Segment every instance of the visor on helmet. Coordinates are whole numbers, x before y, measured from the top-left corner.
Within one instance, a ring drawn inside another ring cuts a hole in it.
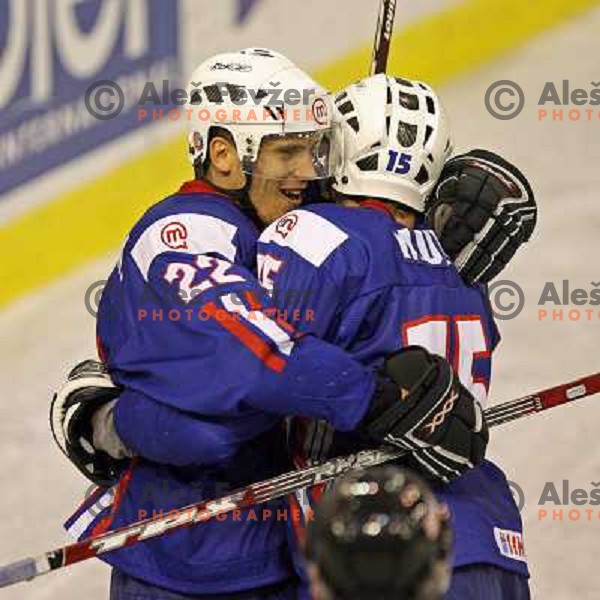
[[[277,180],[299,179],[306,180],[318,180],[330,178],[340,169],[342,161],[342,153],[339,144],[340,136],[334,136],[334,129],[332,127],[311,131],[292,133],[274,134],[263,136],[254,161],[250,154],[243,156],[242,167],[245,173],[254,177]]]

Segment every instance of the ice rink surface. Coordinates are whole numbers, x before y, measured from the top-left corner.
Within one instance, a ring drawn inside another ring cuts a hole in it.
[[[543,36],[503,59],[445,88],[443,95],[451,115],[458,149],[479,146],[497,150],[521,165],[533,182],[541,212],[536,238],[502,276],[521,285],[527,300],[520,316],[500,323],[503,341],[496,355],[491,398],[498,402],[599,370],[600,319],[597,306],[592,320],[568,321],[567,310],[593,307],[569,305],[562,321],[538,320],[538,301],[546,282],[554,282],[560,292],[563,279],[570,280],[572,288],[592,289],[592,282],[600,282],[600,166],[600,120],[569,122],[566,110],[563,122],[538,121],[536,104],[546,81],[555,81],[559,90],[563,79],[571,79],[571,88],[591,89],[591,82],[600,80],[600,9]],[[81,477],[60,455],[51,438],[46,416],[52,391],[76,362],[94,353],[94,320],[84,306],[85,289],[108,274],[114,257],[107,257],[0,312],[1,357],[0,450],[2,492],[0,496],[0,564],[58,547],[66,538],[60,525],[83,496],[85,484]],[[567,505],[562,521],[552,518],[552,510],[562,507],[547,505],[549,516],[540,520],[538,502],[546,482],[554,482],[560,495],[563,480],[569,479],[571,490],[579,487],[589,492],[600,478],[600,448],[597,443],[600,420],[600,398],[593,398],[494,431],[491,454],[525,494],[526,548],[529,556],[534,597],[545,600],[590,599],[600,598],[600,571],[597,566],[600,538],[599,507]],[[1,592],[0,600],[74,600],[107,598],[109,571],[95,560]],[[495,80],[513,80],[522,86],[528,103],[520,116],[510,122],[492,119],[484,107],[484,92]],[[580,520],[569,521],[568,510],[580,509]],[[591,522],[584,509],[594,509]]]

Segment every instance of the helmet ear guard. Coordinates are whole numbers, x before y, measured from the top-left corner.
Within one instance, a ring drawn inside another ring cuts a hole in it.
[[[344,161],[342,169],[336,174],[335,190],[345,195],[373,197],[398,202],[421,213],[424,212],[426,198],[431,192],[452,149],[448,120],[437,94],[426,84],[379,74],[362,80],[348,87],[336,96],[334,102],[334,119],[339,125],[344,144]]]

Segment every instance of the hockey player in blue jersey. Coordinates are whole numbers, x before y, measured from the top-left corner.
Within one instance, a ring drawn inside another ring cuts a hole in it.
[[[192,74],[188,110],[210,118],[193,122],[188,145],[197,178],[148,210],[131,231],[103,294],[98,317],[99,350],[104,364],[84,363],[74,370],[52,404],[52,429],[60,447],[85,475],[100,483],[109,484],[120,474],[116,488],[102,488],[69,520],[68,529],[77,537],[95,534],[205,498],[219,497],[228,490],[289,469],[280,419],[289,415],[324,419],[341,431],[357,429],[373,443],[415,444],[431,448],[432,457],[446,451],[456,458],[456,476],[482,460],[488,436],[479,405],[454,374],[449,362],[426,351],[394,354],[379,374],[364,366],[336,346],[268,314],[270,300],[254,277],[257,230],[301,203],[311,183],[330,174],[329,162],[338,148],[330,142],[329,99],[315,83],[287,59],[271,51],[253,49],[210,58]],[[293,598],[296,586],[288,555],[285,520],[278,518],[285,505],[276,502],[263,506],[272,518],[245,511],[235,520],[217,520],[103,556],[114,567],[111,598]],[[276,82],[280,90],[302,92],[299,113],[263,106],[270,97],[255,93]],[[250,107],[239,108],[241,95],[253,93],[260,107],[259,122],[250,119]],[[227,83],[222,82],[222,64],[245,66],[227,73]],[[89,506],[103,506],[99,514]]]
[[[340,346],[366,365],[380,366],[391,349],[416,345],[449,358],[463,383],[482,404],[486,402],[491,372],[491,354],[500,339],[482,286],[466,286],[429,225],[424,220],[425,200],[433,191],[450,151],[451,144],[444,111],[435,93],[426,84],[378,75],[346,88],[335,99],[337,121],[342,125],[345,165],[336,178],[337,204],[315,204],[289,213],[263,231],[258,243],[258,271],[262,285],[269,290],[277,307],[302,316],[310,309],[314,318],[302,320],[296,327]],[[413,452],[407,463],[437,483],[437,493],[451,508],[455,531],[454,572],[448,599],[521,600],[529,597],[528,574],[520,515],[501,469],[488,461],[458,477],[464,459],[444,449],[437,452],[405,437],[403,443]],[[356,434],[335,433],[329,424],[296,419],[291,430],[300,464],[347,452],[356,446]],[[516,209],[532,194],[522,175],[490,154],[475,153],[495,183],[480,181],[482,186],[501,184],[512,190]],[[450,399],[444,408],[451,411],[453,404]]]

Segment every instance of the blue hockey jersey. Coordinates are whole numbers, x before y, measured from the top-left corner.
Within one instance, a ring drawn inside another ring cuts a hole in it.
[[[341,430],[351,430],[364,415],[374,388],[373,373],[337,347],[313,336],[297,332],[268,309],[270,301],[255,279],[257,229],[237,205],[200,180],[185,184],[178,193],[153,206],[134,226],[103,292],[98,317],[99,350],[115,382],[124,387],[115,409],[115,425],[122,440],[138,455],[115,489],[104,493],[99,514],[89,508],[99,500],[98,494],[85,503],[66,524],[76,538],[110,530],[205,499],[211,499],[248,484],[290,469],[281,424],[282,415],[299,415],[327,420]],[[175,591],[190,594],[219,594],[256,588],[288,579],[292,575],[286,539],[285,503],[274,502],[225,520],[214,520],[102,556],[105,561],[142,580]]]
[[[377,208],[356,208],[321,204],[290,212],[265,230],[259,239],[258,270],[260,281],[270,293],[274,302],[299,330],[315,334],[344,349],[366,365],[376,367],[392,351],[410,344],[421,345],[451,361],[462,382],[485,407],[490,378],[491,354],[499,339],[484,290],[465,285],[432,231],[423,224],[411,230],[396,223],[381,203]],[[455,566],[486,562],[527,576],[520,515],[503,473],[488,460],[439,491],[439,496],[450,506],[455,526]],[[346,453],[356,448],[356,440],[334,432],[324,423],[300,421],[293,430],[300,433],[296,450],[304,461],[319,460],[329,453]]]

